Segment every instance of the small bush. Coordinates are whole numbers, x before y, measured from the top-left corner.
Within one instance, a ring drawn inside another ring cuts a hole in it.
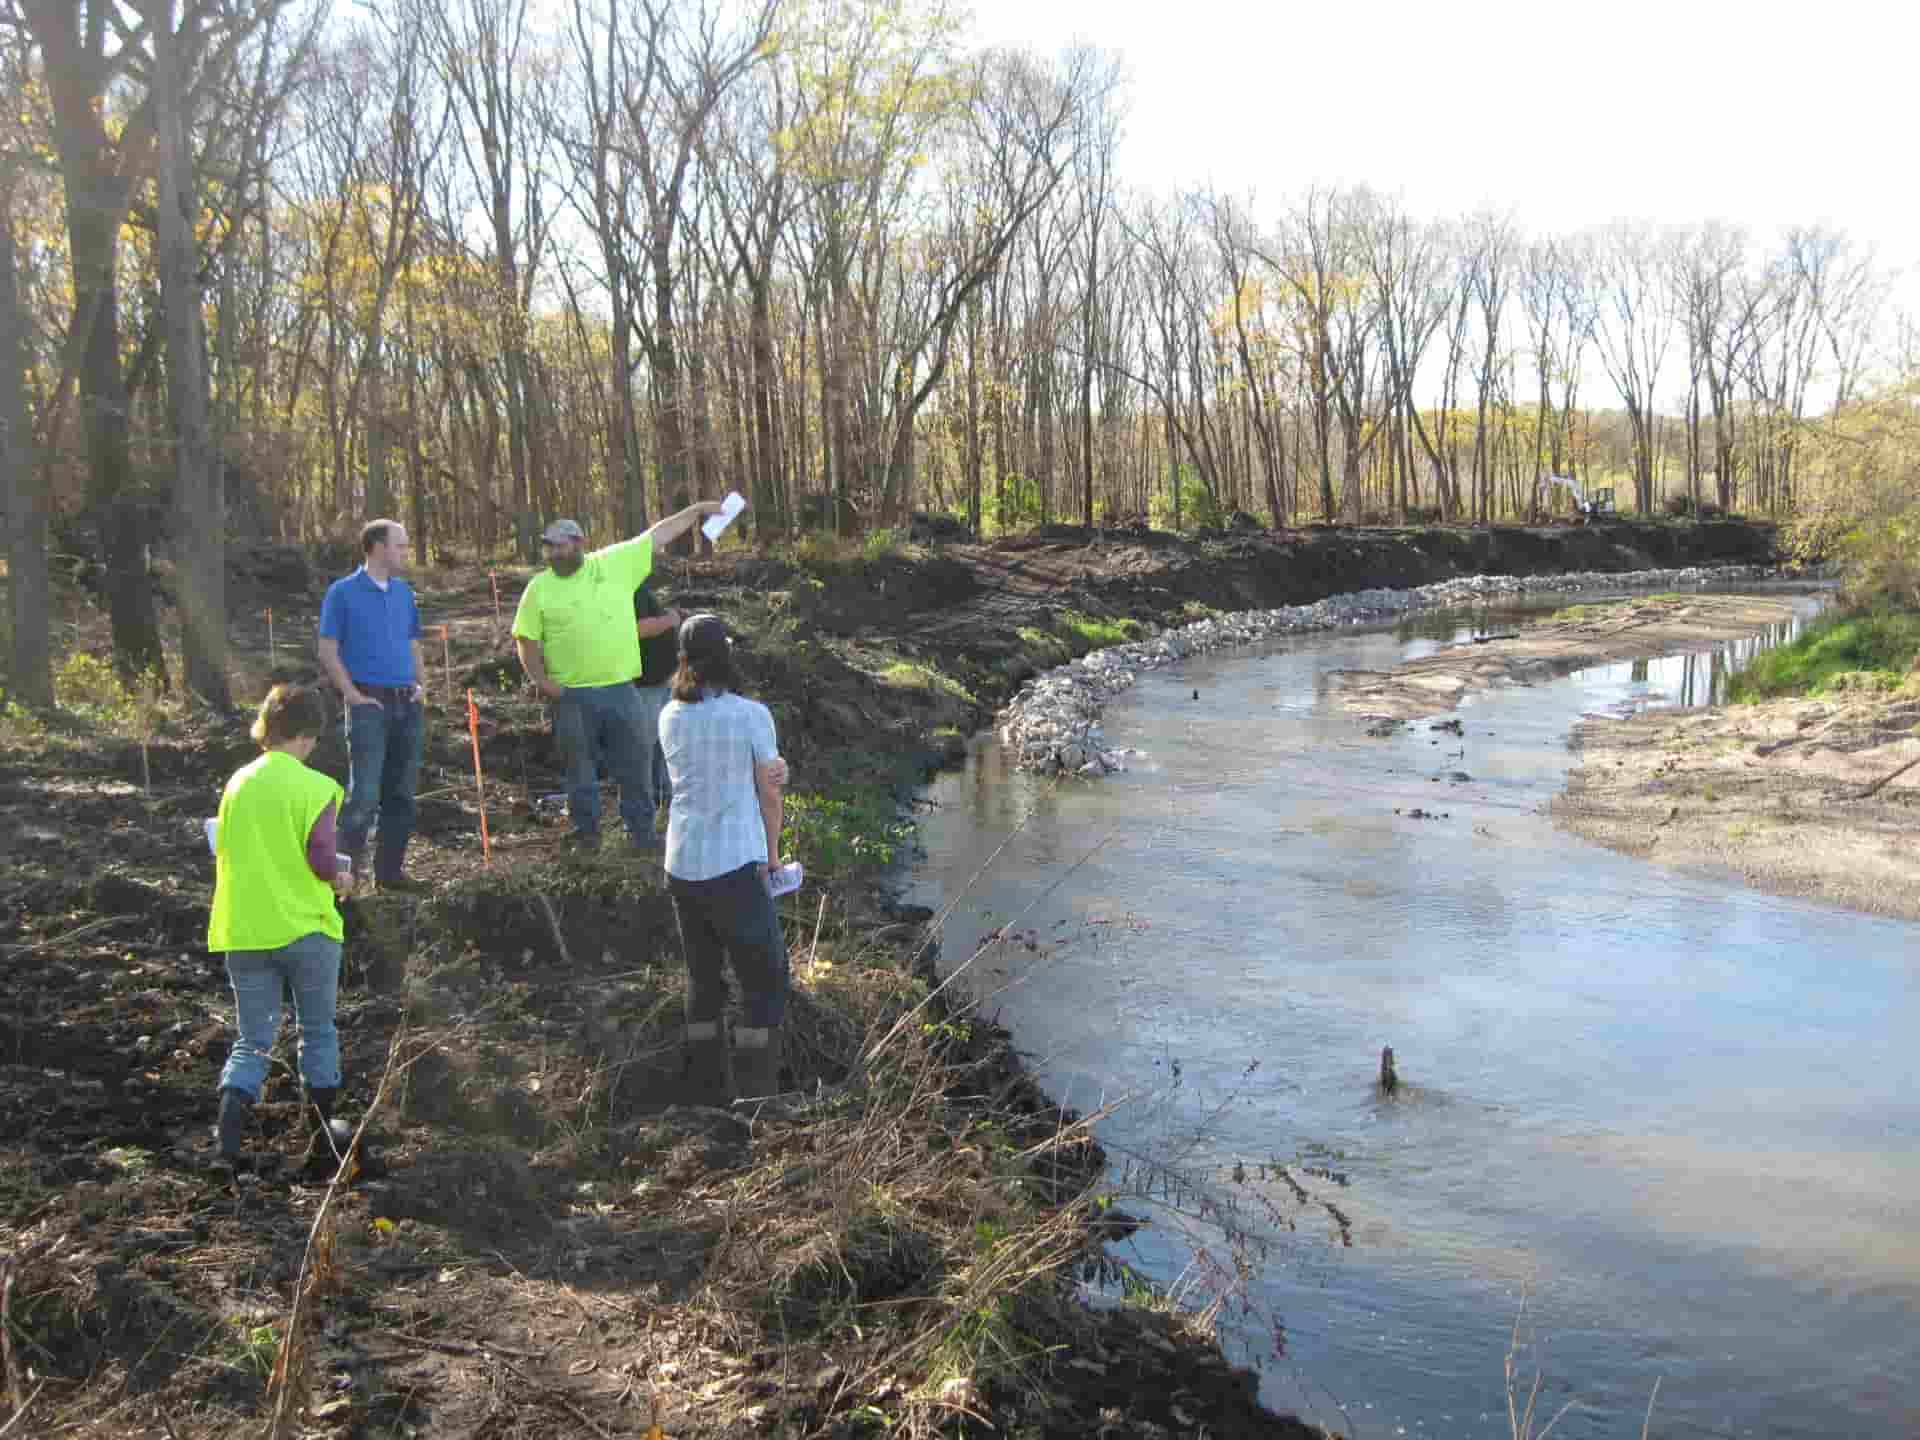
[[[1663,507],[1669,518],[1682,519],[1691,517],[1694,512],[1693,497],[1689,494],[1675,494],[1666,497]]]
[[[870,562],[894,557],[900,553],[907,543],[908,538],[905,532],[897,528],[885,527],[868,532],[860,542],[861,557]]]
[[[1033,479],[1017,474],[1009,474],[993,494],[983,498],[983,518],[994,531],[1003,532],[1026,528],[1037,523],[1041,513],[1041,498],[1038,483]]]
[[[789,547],[788,556],[792,564],[803,571],[816,576],[824,576],[843,571],[863,557],[862,542],[852,538],[835,535],[828,531],[809,530],[802,533]]]
[[[1226,515],[1218,500],[1187,467],[1183,467],[1179,485],[1180,509],[1179,520],[1187,529],[1225,529]],[[1167,530],[1176,529],[1172,494],[1155,493],[1150,500],[1149,521],[1153,528]]]
[[[912,839],[912,824],[902,819],[892,792],[874,787],[847,786],[822,794],[787,794],[782,849],[802,861],[809,873],[824,880],[883,869],[893,863],[901,847]]]
[[[167,702],[156,678],[144,677],[131,683],[124,681],[110,660],[82,651],[72,652],[57,663],[52,674],[57,705],[108,732],[128,738],[150,738],[158,725]]]
[[[1857,690],[1880,686],[1870,675],[1886,677],[1886,688],[1896,688],[1920,655],[1920,614],[1882,612],[1835,616],[1816,623],[1794,642],[1763,654],[1730,681],[1729,694],[1736,701],[1751,701],[1783,695],[1823,694],[1836,689]]]

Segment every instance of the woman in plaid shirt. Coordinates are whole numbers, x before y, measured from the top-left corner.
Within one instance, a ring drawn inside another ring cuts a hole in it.
[[[679,630],[679,662],[658,729],[673,789],[664,861],[688,973],[685,1031],[687,1078],[695,1103],[721,1104],[771,1095],[778,1090],[780,1031],[788,999],[789,977],[784,936],[769,886],[769,869],[779,852],[787,768],[778,753],[774,722],[767,707],[735,693],[730,636],[718,616],[700,613],[687,619]],[[723,967],[729,955],[743,992],[743,1012],[730,1053],[721,1025],[726,998]]]

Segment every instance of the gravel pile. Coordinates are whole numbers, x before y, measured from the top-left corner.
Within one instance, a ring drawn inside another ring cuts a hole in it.
[[[1313,604],[1221,616],[1154,633],[1146,639],[1094,652],[1028,682],[998,715],[999,740],[1024,770],[1093,778],[1124,768],[1125,754],[1106,746],[1098,719],[1106,700],[1132,686],[1140,672],[1166,668],[1198,654],[1252,644],[1278,635],[1378,623],[1413,611],[1463,606],[1493,597],[1521,593],[1574,593],[1579,591],[1672,588],[1774,577],[1778,572],[1767,566],[1739,565],[1630,572],[1586,572],[1530,577],[1476,575],[1407,590],[1372,589],[1332,596]]]

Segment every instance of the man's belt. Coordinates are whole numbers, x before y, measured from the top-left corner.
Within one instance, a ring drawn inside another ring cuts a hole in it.
[[[356,687],[363,695],[382,702],[404,703],[413,701],[416,686],[397,686],[365,685],[355,681]]]

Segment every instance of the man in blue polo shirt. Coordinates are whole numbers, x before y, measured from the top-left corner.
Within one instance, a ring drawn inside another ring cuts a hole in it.
[[[358,876],[369,832],[378,818],[378,837],[373,875],[382,891],[416,892],[422,887],[402,875],[404,855],[415,823],[415,794],[424,740],[422,632],[413,590],[401,576],[409,559],[409,537],[399,522],[376,519],[362,529],[363,566],[328,587],[321,611],[318,646],[320,663],[345,703],[350,770],[346,801],[337,825],[341,851],[352,859]]]

